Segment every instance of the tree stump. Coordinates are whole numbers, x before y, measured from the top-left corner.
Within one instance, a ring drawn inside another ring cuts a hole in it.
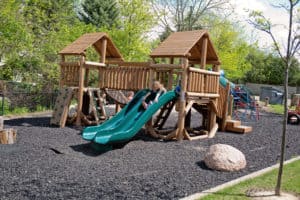
[[[9,128],[11,129],[4,129],[0,130],[0,143],[3,144],[11,144],[15,143],[16,139],[16,134],[17,134],[16,130]]]

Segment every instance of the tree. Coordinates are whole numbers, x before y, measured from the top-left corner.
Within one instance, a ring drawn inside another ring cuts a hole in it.
[[[227,13],[225,11],[230,9],[231,7],[228,0],[172,0],[168,1],[162,0],[152,0],[152,5],[156,14],[159,18],[162,27],[165,30],[171,29],[173,31],[180,31],[200,29],[204,27],[205,22],[203,20],[206,16],[211,15],[218,12],[218,15]]]
[[[255,28],[268,34],[272,40],[275,48],[284,64],[284,106],[283,125],[281,141],[281,148],[280,163],[278,175],[277,182],[275,190],[275,195],[279,196],[281,193],[281,182],[283,171],[283,166],[285,157],[286,139],[287,124],[288,104],[287,99],[288,101],[288,88],[289,70],[291,66],[293,56],[300,51],[300,37],[299,32],[295,31],[293,22],[295,15],[295,8],[300,2],[300,0],[286,0],[277,6],[284,9],[288,12],[289,17],[288,22],[288,30],[286,46],[285,51],[280,48],[280,44],[278,43],[278,39],[274,36],[273,30],[274,26],[269,19],[266,18],[262,13],[258,11],[254,11],[250,13],[251,20],[249,21]]]
[[[119,0],[120,12],[120,18],[118,24],[120,24],[118,28],[114,27],[112,29],[104,28],[101,30],[108,32],[116,45],[120,50],[125,59],[132,61],[143,61],[147,59],[149,54],[151,50],[151,42],[148,36],[151,30],[155,25],[155,17],[151,10],[151,6],[148,0]]]
[[[208,19],[211,23],[216,25],[208,28],[211,37],[215,48],[221,61],[221,65],[222,69],[226,71],[226,76],[232,81],[238,81],[243,78],[244,74],[248,71],[250,67],[249,63],[246,59],[251,47],[246,41],[245,37],[241,31],[238,31],[242,29],[236,24],[227,20],[222,19],[216,16],[215,18]]]
[[[73,0],[1,0],[0,13],[0,39],[1,43],[0,48],[0,59],[5,61],[5,65],[0,68],[0,79],[9,80],[19,80],[24,82],[35,83],[41,88],[48,89],[52,89],[58,85],[58,78],[59,74],[58,63],[58,53],[63,47],[72,42],[85,32],[95,32],[94,26],[88,25],[80,22],[73,9]]]
[[[23,56],[27,55],[26,49],[31,47],[32,43],[32,37],[28,34],[23,17],[21,11],[22,6],[21,1],[15,0],[2,0],[0,8],[0,39],[1,43],[0,48],[0,61],[3,60],[6,62],[5,66],[1,68],[0,73],[0,79],[13,79],[13,70],[7,67],[7,62],[12,58]]]
[[[257,48],[252,48],[248,55],[247,55],[246,59],[249,63],[251,67],[250,70],[245,73],[243,78],[245,82],[280,85],[284,83],[284,63],[280,57],[275,52],[269,53],[262,51]],[[289,85],[295,85],[295,76],[300,69],[300,65],[297,59],[293,58],[291,63],[289,75]]]
[[[113,27],[118,19],[119,15],[119,9],[115,0],[85,0],[81,5],[83,10],[79,10],[78,14],[79,14],[80,19],[87,24],[92,24],[98,28],[102,27],[106,27],[108,28]]]

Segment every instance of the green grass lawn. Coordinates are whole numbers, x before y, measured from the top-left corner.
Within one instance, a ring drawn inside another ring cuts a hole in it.
[[[248,180],[215,193],[202,198],[200,200],[240,200],[251,199],[246,196],[247,190],[252,189],[262,189],[260,188],[271,190],[275,188],[277,176],[278,169],[269,172],[253,179]],[[284,170],[282,186],[282,191],[293,193],[300,195],[300,160],[291,163],[284,166]]]
[[[270,112],[278,114],[283,114],[284,112],[284,106],[279,104],[275,105],[270,104],[269,107],[270,105]],[[287,108],[290,110],[295,110],[295,106],[291,107]]]

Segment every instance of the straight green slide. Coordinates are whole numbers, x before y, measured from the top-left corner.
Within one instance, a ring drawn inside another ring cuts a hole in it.
[[[88,129],[88,128],[83,131],[83,137],[84,139],[93,141],[95,143],[104,145],[106,144],[110,144],[124,142],[129,140],[136,135],[136,134],[151,117],[164,105],[177,97],[176,91],[170,91],[164,94],[159,98],[158,102],[152,104],[145,110],[142,106],[142,98],[138,97],[139,93],[146,90],[141,90],[135,97],[127,106],[123,108],[121,112],[114,117],[103,124],[96,127],[91,127],[94,129]]]

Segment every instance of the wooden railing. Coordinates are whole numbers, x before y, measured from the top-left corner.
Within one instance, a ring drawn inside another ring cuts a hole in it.
[[[97,69],[99,73],[99,88],[107,88],[119,90],[138,90],[150,87],[149,84],[152,80],[159,80],[169,91],[176,84],[176,80],[182,71],[182,65],[160,64],[151,64],[147,62],[136,63],[124,62],[107,66],[96,64],[92,62],[87,62],[83,66],[87,69]],[[203,97],[219,97],[219,72],[215,72],[191,67],[188,70],[188,80],[187,91],[188,95]],[[78,86],[79,80],[80,62],[61,62],[61,85],[70,86]]]
[[[188,86],[187,91],[191,94],[195,93],[202,94],[210,94],[214,95],[219,93],[219,79],[220,73],[218,72],[209,71],[201,69],[189,67],[188,78]]]
[[[145,67],[101,67],[99,73],[100,76],[99,85],[100,88],[107,88],[119,90],[138,90],[146,88],[148,88],[149,84],[149,68]]]
[[[60,84],[61,88],[63,86],[74,87],[78,87],[79,81],[79,74],[80,62],[61,62],[60,64],[61,68],[60,79]]]

